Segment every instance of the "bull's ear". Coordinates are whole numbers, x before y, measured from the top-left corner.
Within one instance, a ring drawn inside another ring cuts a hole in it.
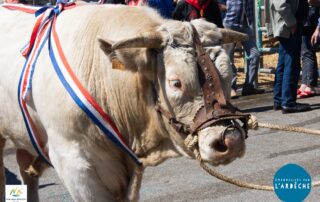
[[[222,34],[223,38],[222,43],[225,44],[239,42],[241,42],[249,40],[249,36],[246,34],[239,32],[228,29],[224,29],[220,28],[219,30]]]
[[[103,39],[100,37],[98,37],[98,40],[100,47],[105,53],[106,54],[108,55],[111,54],[112,50],[112,46],[113,42]]]
[[[112,49],[115,50],[119,49],[132,48],[143,48],[156,49],[160,49],[164,47],[164,42],[165,44],[162,34],[159,32],[146,32],[141,34],[140,34],[131,38],[126,39],[119,41],[116,43],[112,45]]]
[[[159,35],[155,34],[150,35],[148,34],[142,34],[143,37],[149,36],[149,38],[144,38],[140,36],[129,39],[122,40],[115,43],[111,41],[103,39],[98,37],[98,41],[101,49],[106,55],[109,59],[112,65],[112,69],[117,69],[140,73],[148,79],[153,80],[154,78],[154,68],[156,68],[156,58],[154,54],[154,49],[161,47],[160,41],[162,45],[162,37],[160,40]]]
[[[116,57],[112,49],[112,44],[113,46],[114,42],[102,39],[103,38],[98,37],[98,41],[100,45],[100,47],[103,51],[105,54],[109,56],[112,64],[112,69],[117,69],[124,70],[125,68],[124,64]]]

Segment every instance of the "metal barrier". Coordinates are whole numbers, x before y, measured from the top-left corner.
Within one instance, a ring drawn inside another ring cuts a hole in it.
[[[273,73],[274,71],[264,68],[263,63],[263,58],[262,56],[266,53],[270,54],[278,52],[278,48],[263,48],[262,43],[262,34],[266,32],[267,36],[271,36],[273,32],[272,29],[271,23],[270,6],[270,0],[255,0],[255,7],[254,5],[255,11],[255,20],[254,27],[257,46],[259,50],[261,55],[259,65],[259,72],[269,73]]]

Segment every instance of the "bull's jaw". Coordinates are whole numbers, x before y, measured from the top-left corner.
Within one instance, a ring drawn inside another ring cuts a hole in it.
[[[241,131],[237,130],[230,131],[226,131],[224,143],[221,139],[221,134],[225,128],[224,126],[212,126],[214,127],[209,127],[202,130],[198,132],[199,140],[199,149],[202,160],[211,164],[215,166],[222,164],[229,164],[234,160],[243,156],[245,152],[244,132],[241,128]]]
[[[151,149],[151,147],[144,155],[144,156],[139,158],[142,163],[144,167],[152,166],[156,166],[160,164],[166,160],[170,158],[173,158],[181,156],[181,154],[175,150],[176,146],[171,144],[173,143],[169,140],[164,140],[163,142],[156,147]]]

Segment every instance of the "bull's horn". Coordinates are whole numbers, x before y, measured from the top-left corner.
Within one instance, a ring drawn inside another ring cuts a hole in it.
[[[163,47],[163,38],[160,33],[156,32],[147,32],[132,38],[126,39],[115,43],[115,44],[111,45],[113,50],[127,48],[149,48],[158,49]]]
[[[223,44],[239,42],[245,41],[249,40],[249,36],[246,34],[235,31],[228,29],[221,29],[223,28],[219,29],[223,36],[223,40],[222,42]]]

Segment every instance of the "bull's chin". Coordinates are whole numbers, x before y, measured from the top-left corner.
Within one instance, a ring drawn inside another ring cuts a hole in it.
[[[243,157],[245,153],[245,149],[243,150],[239,153],[239,156],[235,156],[230,158],[221,158],[217,157],[207,158],[202,158],[202,161],[207,163],[213,166],[225,165],[229,164],[235,160],[239,158],[242,158]]]

